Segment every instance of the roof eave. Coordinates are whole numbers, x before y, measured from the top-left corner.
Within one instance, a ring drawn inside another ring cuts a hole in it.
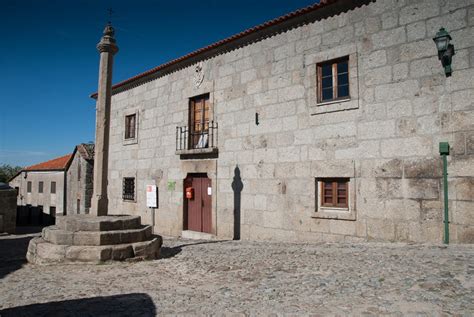
[[[374,1],[376,0],[358,0],[354,1],[346,0],[321,0],[319,4],[315,4],[290,13],[257,26],[195,51],[123,81],[116,84],[112,87],[112,94],[116,94],[123,91],[130,89],[157,78],[189,66],[199,61],[208,59],[221,54],[250,44],[263,39],[308,23],[332,16]],[[90,98],[97,99],[97,92],[90,94]]]

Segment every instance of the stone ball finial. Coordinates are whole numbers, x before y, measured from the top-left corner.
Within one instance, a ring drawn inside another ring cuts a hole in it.
[[[108,22],[105,28],[104,29],[103,34],[104,36],[108,36],[113,37],[115,33],[115,31],[111,24],[111,22]]]
[[[116,41],[114,37],[115,31],[110,22],[108,22],[104,29],[103,34],[103,35],[100,41],[97,45],[97,49],[98,49],[100,53],[107,52],[114,54],[118,52],[118,48],[116,44]]]

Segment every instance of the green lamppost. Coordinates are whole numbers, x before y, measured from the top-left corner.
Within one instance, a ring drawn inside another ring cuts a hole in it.
[[[447,156],[449,155],[449,151],[450,147],[448,142],[439,142],[439,152],[442,157],[443,161],[443,178],[444,200],[444,243],[449,245],[449,223],[448,202],[448,187],[447,174],[448,176],[447,169]]]
[[[450,34],[443,28],[440,28],[433,40],[435,42],[438,52],[438,57],[442,64],[444,68],[446,77],[450,77],[452,73],[451,62],[452,64],[452,58],[455,54],[454,47],[450,42],[451,38]]]

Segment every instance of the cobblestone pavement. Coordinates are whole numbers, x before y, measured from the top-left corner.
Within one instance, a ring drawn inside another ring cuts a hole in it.
[[[162,259],[156,261],[94,265],[66,265],[36,266],[25,263],[24,256],[30,235],[0,236],[0,316],[125,316],[165,314],[192,315],[267,315],[273,313],[280,315],[362,315],[366,316],[401,315],[431,316],[436,315],[474,315],[474,246],[448,246],[389,244],[296,244],[219,241],[197,241],[165,239]]]

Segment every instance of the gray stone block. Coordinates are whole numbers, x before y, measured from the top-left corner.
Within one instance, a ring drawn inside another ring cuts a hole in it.
[[[71,232],[59,229],[55,226],[51,226],[43,229],[42,234],[43,239],[48,242],[55,244],[62,245],[72,245],[73,243],[73,233]]]
[[[111,260],[120,261],[122,261],[129,258],[133,258],[134,257],[134,253],[132,245],[128,244],[126,245],[119,245],[111,247]]]
[[[101,247],[85,246],[71,246],[67,248],[65,256],[66,260],[70,261],[93,262],[100,262],[107,261],[111,259],[112,250],[111,247],[107,247],[99,246]]]
[[[66,248],[68,246],[62,245],[58,245],[50,243],[41,238],[37,241],[36,250],[36,255],[35,257],[36,263],[42,264],[43,263],[52,263],[63,262],[65,258]]]
[[[140,258],[142,258],[148,260],[156,259],[158,258],[160,254],[160,250],[162,243],[162,239],[159,235],[157,237],[149,241],[134,243],[133,246],[134,256]]]
[[[140,216],[119,215],[95,217],[91,215],[69,215],[71,216],[57,217],[57,227],[63,230],[72,231],[109,231],[114,230],[135,229],[140,227]]]

